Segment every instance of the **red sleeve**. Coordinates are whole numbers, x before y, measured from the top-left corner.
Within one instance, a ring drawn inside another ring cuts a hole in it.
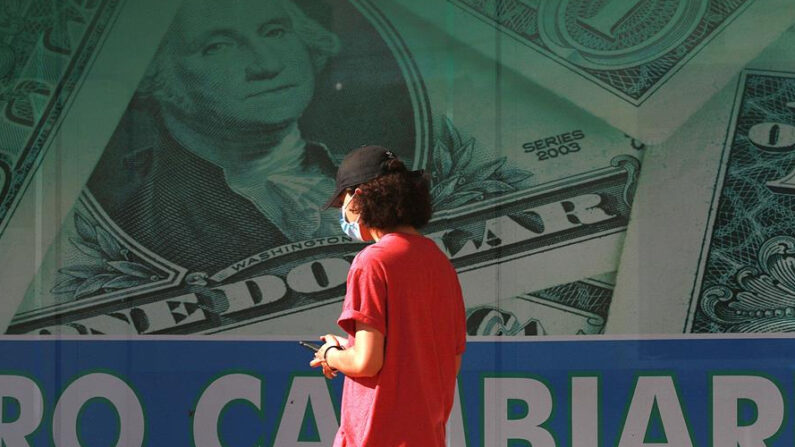
[[[387,336],[386,328],[387,290],[383,271],[371,263],[354,267],[350,270],[347,280],[347,290],[341,315],[338,320],[338,325],[346,332],[351,335],[355,335],[356,327],[356,322],[364,323],[378,330],[383,336]]]

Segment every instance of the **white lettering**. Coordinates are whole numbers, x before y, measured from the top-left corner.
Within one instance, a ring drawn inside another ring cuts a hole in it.
[[[252,404],[260,412],[262,408],[262,382],[259,378],[245,374],[236,373],[223,376],[213,381],[204,391],[200,397],[196,407],[193,422],[193,436],[195,445],[203,447],[222,447],[217,430],[220,415],[225,406],[234,400],[243,400]]]
[[[572,447],[598,447],[599,433],[598,389],[599,381],[599,377],[573,377],[571,380],[571,407]]]
[[[665,446],[676,447],[692,447],[692,442],[672,377],[667,376],[649,377],[642,376],[638,378],[618,446],[623,447],[643,447],[648,446],[661,447]],[[655,402],[656,402],[666,439],[666,443],[645,443],[644,439],[649,426]]]
[[[467,447],[464,422],[459,389],[458,382],[456,382],[454,394],[454,401],[450,416],[447,425],[447,447]]]
[[[554,447],[556,443],[550,432],[541,426],[550,416],[552,409],[552,398],[550,390],[540,381],[529,378],[484,378],[484,437],[485,445],[492,446],[504,446],[512,439],[526,440],[534,447]],[[522,402],[527,406],[528,412],[522,417],[509,419],[509,404],[511,400],[517,400]]]
[[[766,378],[755,376],[713,376],[712,381],[713,399],[712,403],[713,419],[712,435],[714,447],[762,447],[768,445],[765,441],[776,434],[780,428],[784,417],[784,405],[781,393],[776,384]],[[748,425],[739,426],[738,402],[743,399],[752,401],[756,408],[756,420]]]
[[[42,393],[37,383],[31,379],[23,376],[3,375],[0,378],[0,445],[12,447],[21,447],[30,445],[25,437],[33,433],[38,427],[41,422],[44,411],[44,405]],[[2,400],[7,397],[16,400],[19,407],[19,415],[15,420],[8,422],[1,422],[8,419],[3,413]]]
[[[327,384],[323,377],[298,377],[293,378],[285,405],[277,431],[276,438],[273,445],[281,447],[304,447],[322,445],[328,446],[332,445],[334,438],[339,427]],[[319,443],[298,441],[305,413],[310,402],[320,439]]]
[[[139,447],[143,445],[145,426],[144,413],[140,402],[134,391],[121,379],[112,375],[103,373],[92,373],[81,377],[70,384],[62,393],[55,407],[52,424],[53,439],[56,446],[73,447],[80,447],[77,422],[79,413],[84,404],[93,398],[105,398],[115,409],[119,418],[119,435],[116,447]]]

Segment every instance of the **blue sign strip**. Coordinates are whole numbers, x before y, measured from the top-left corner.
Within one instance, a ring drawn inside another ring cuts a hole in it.
[[[667,445],[728,445],[742,437],[748,446],[756,439],[770,446],[794,444],[793,426],[795,338],[681,338],[649,340],[578,339],[558,341],[470,341],[459,380],[460,405],[456,403],[450,423],[453,446],[613,446],[654,444]],[[312,354],[293,341],[169,339],[31,340],[7,339],[0,343],[0,439],[7,445],[68,445],[73,436],[81,446],[135,445],[172,446],[331,445],[338,421],[342,379],[327,381],[308,364]]]

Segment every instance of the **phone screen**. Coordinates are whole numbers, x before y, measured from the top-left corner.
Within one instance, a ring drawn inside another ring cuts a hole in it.
[[[304,347],[313,351],[316,352],[320,349],[321,346],[310,342],[300,341],[299,340],[299,344]]]

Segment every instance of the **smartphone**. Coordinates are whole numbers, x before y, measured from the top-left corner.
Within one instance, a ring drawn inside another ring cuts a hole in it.
[[[302,341],[299,341],[299,344],[304,347],[313,351],[313,352],[317,352],[321,347],[321,346],[314,343]]]

